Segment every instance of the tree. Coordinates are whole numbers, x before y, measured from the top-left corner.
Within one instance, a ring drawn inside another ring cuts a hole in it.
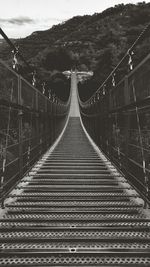
[[[55,69],[61,71],[67,70],[71,68],[72,64],[72,59],[68,52],[64,49],[61,48],[56,50],[51,50],[46,56],[43,66],[48,70],[53,70]]]

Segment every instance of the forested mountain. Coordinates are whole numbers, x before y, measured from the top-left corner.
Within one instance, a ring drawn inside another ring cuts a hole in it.
[[[59,73],[63,71],[75,67],[79,70],[87,71],[90,70],[94,72],[93,78],[81,86],[80,85],[85,100],[91,95],[107,76],[116,65],[143,29],[150,21],[150,3],[147,4],[143,2],[135,5],[131,4],[121,4],[106,10],[101,13],[97,13],[91,16],[87,15],[74,17],[67,21],[58,25],[54,26],[50,29],[45,31],[38,31],[25,38],[16,41],[19,45],[20,51],[29,63],[31,65],[38,70],[39,80],[45,80],[53,86],[55,82],[55,91],[57,87],[57,94],[59,94],[59,86],[64,84],[65,81]],[[146,33],[143,39],[135,48],[133,57],[135,66],[146,54],[150,53],[150,30],[146,32]],[[11,51],[8,46],[1,49],[0,47],[0,57],[5,60],[9,60],[11,56]],[[27,71],[23,65],[22,70],[22,74],[29,78]],[[121,68],[120,74],[124,74],[124,67]],[[63,93],[61,92],[61,98]]]

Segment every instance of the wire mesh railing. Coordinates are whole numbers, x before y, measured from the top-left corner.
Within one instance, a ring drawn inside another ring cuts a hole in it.
[[[17,181],[23,176],[40,157],[53,143],[59,135],[65,125],[70,105],[70,97],[67,102],[55,101],[55,98],[50,99],[46,97],[23,78],[6,65],[3,61],[0,61],[0,139],[0,178],[1,176],[0,185],[0,189],[2,208],[3,206],[4,198]]]
[[[91,101],[83,102],[79,99],[80,109],[81,116],[85,127],[96,143],[119,169],[125,174],[129,181],[129,182],[133,184],[143,197],[145,200],[145,206],[150,204],[150,74],[150,53],[138,66],[127,75],[115,86],[111,85],[107,86],[107,91],[103,92],[103,91]]]

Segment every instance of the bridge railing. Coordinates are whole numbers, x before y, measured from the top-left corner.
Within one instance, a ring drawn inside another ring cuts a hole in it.
[[[4,198],[12,187],[31,167],[40,157],[54,142],[64,127],[68,114],[70,103],[70,99],[66,102],[62,102],[57,99],[57,103],[54,98],[52,100],[45,96],[19,75],[10,68],[2,61],[0,61],[0,176],[1,178],[0,183],[1,197],[2,203]]]
[[[150,204],[150,53],[136,68],[127,75],[114,87],[109,84],[103,93],[103,89],[100,94],[90,99],[91,101],[83,102],[79,99],[81,116],[85,127],[98,146],[127,177],[130,183],[132,183],[143,197],[146,203]]]

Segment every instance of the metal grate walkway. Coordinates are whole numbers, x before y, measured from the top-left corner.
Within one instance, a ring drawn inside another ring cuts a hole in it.
[[[52,153],[48,152],[36,165],[28,177],[27,175],[10,194],[7,203],[6,213],[0,221],[0,266],[77,266],[150,266],[150,219],[146,218],[141,205],[135,200],[138,196],[125,179],[118,174],[114,175],[112,166],[97,154],[85,134],[80,123],[80,118],[71,116],[69,120],[67,127],[62,137]]]

